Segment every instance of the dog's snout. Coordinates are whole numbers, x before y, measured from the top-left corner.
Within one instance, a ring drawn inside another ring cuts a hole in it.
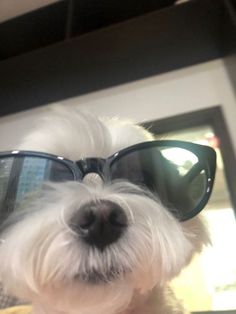
[[[107,200],[96,202],[91,202],[84,205],[80,208],[76,214],[72,217],[71,222],[71,228],[83,238],[85,242],[102,250],[107,246],[117,241],[121,236],[125,230],[128,222],[127,217],[123,209],[119,205]]]

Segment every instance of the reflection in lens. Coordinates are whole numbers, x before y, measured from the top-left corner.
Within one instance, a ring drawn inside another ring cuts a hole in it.
[[[18,185],[17,184],[16,197],[16,201],[18,202],[22,200],[27,193],[37,190],[41,186],[44,181],[48,179],[48,175],[49,173],[47,169],[48,160],[43,158],[33,157],[35,158],[29,157],[24,157],[14,161],[18,161],[19,171],[18,169],[19,174]]]
[[[161,152],[164,158],[170,161],[171,163],[177,167],[180,175],[185,175],[193,166],[195,164],[198,162],[198,157],[190,151],[187,150],[182,148],[176,147],[169,147],[167,148],[161,149]]]
[[[15,209],[26,196],[29,197],[34,196],[42,189],[43,183],[47,181],[54,182],[60,182],[68,180],[73,180],[74,177],[72,172],[64,163],[46,158],[33,156],[16,156],[12,157],[0,158],[0,218],[7,215]]]
[[[206,190],[207,181],[207,177],[205,169],[203,169],[203,165],[195,154],[185,149],[176,147],[174,148],[162,149],[161,151],[165,158],[165,163],[169,163],[167,175],[168,197],[170,201],[171,205],[178,209],[178,211],[182,216],[182,218],[195,209],[204,197]]]
[[[63,164],[59,162],[45,158],[37,157],[25,157],[20,159],[22,159],[22,163],[19,170],[19,178],[17,190],[16,200],[19,201],[24,197],[26,193],[32,192],[40,188],[45,181],[56,182],[60,182],[68,180],[73,180],[73,175],[69,168]]]
[[[190,200],[191,199],[194,204],[198,204],[200,202],[204,195],[207,188],[207,178],[206,171],[204,170],[202,170],[198,175],[194,177],[192,181],[189,184],[188,190],[189,196]]]
[[[13,163],[13,158],[2,158],[4,159],[0,159],[0,219],[1,217],[1,210],[3,206],[4,200],[6,199],[6,195],[8,190],[10,176]]]
[[[147,188],[156,194],[164,205],[167,207],[181,219],[187,214],[195,209],[205,195],[207,182],[206,172],[197,156],[189,150],[177,147],[150,147],[131,152],[116,159],[111,166],[111,174],[112,180],[119,179],[126,179],[133,183],[142,187]]]

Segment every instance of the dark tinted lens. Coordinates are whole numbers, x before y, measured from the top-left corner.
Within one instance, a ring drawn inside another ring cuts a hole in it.
[[[187,214],[195,209],[202,200],[205,195],[207,187],[207,175],[206,170],[196,155],[189,150],[177,147],[153,147],[131,152],[116,159],[111,166],[111,174],[112,180],[119,179],[126,179],[135,184],[146,187],[156,194],[160,199],[164,205],[177,214],[182,218]]]
[[[25,196],[40,190],[44,182],[47,181],[59,182],[69,180],[73,180],[74,176],[71,170],[62,162],[48,159],[47,158],[30,156],[16,156],[12,157],[0,158],[0,213],[8,212],[14,209],[16,203],[19,203]]]

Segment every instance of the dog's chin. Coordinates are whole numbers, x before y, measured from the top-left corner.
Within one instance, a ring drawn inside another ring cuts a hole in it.
[[[113,268],[105,272],[100,272],[96,270],[93,270],[83,274],[84,273],[76,274],[74,278],[74,279],[79,281],[82,282],[94,285],[105,284],[109,284],[107,283],[113,282],[122,278],[128,273],[128,270],[122,270]]]

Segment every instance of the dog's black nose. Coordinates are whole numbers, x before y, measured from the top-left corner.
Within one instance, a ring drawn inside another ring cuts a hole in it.
[[[117,241],[121,236],[125,230],[127,226],[128,221],[125,213],[123,209],[118,205],[110,201],[104,200],[97,202],[91,202],[86,204],[80,208],[76,214],[72,217],[70,225],[72,229],[77,233],[83,238],[85,242],[102,250],[107,246],[112,243]]]

